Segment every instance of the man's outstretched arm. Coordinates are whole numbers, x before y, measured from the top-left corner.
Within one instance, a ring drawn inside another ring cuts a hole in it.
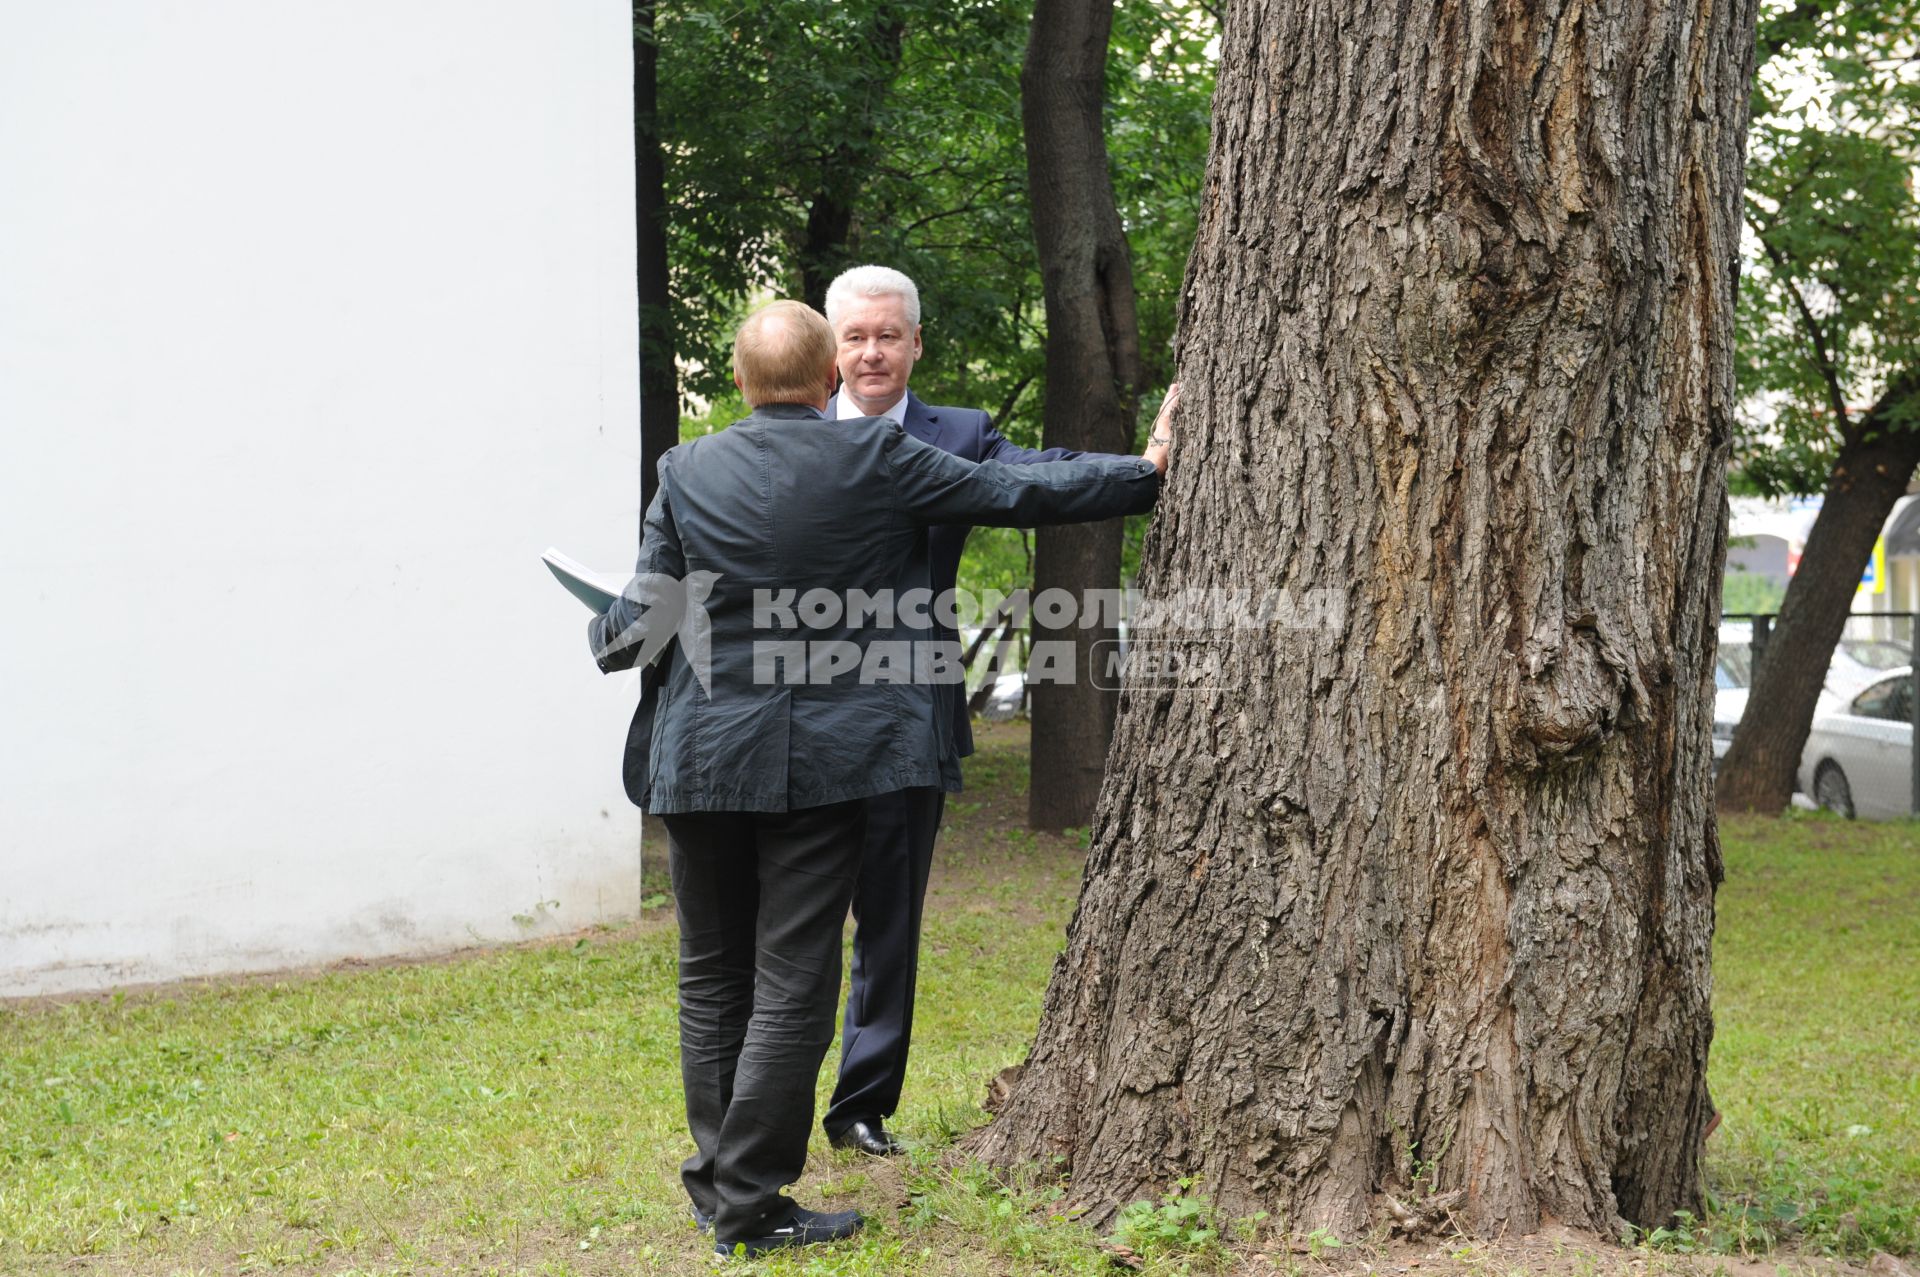
[[[1086,452],[1063,448],[1028,449],[1013,443],[999,432],[989,416],[979,459],[1013,465],[1046,463],[1055,461],[1110,457],[1117,454]],[[1170,423],[1173,410],[1178,403],[1179,391],[1178,383],[1174,383],[1169,389],[1160,409],[1151,434],[1162,434]]]
[[[969,523],[993,526],[1031,526],[1098,520],[1147,511],[1154,504],[1170,450],[1173,412],[1178,402],[1177,385],[1164,403],[1145,454],[1137,458],[1088,455],[1079,459],[1011,465],[995,461],[971,463],[915,439],[896,426],[887,451],[904,513],[921,523]]]

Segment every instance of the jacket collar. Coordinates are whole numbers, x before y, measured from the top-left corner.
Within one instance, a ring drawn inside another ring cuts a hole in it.
[[[907,431],[924,442],[933,443],[940,431],[939,415],[909,389],[903,424]]]
[[[824,415],[817,408],[807,404],[764,404],[753,408],[751,416],[781,419],[824,419]]]

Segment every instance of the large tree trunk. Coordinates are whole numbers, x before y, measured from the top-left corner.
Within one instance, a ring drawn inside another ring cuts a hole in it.
[[[1859,581],[1894,504],[1906,491],[1920,459],[1920,430],[1887,424],[1915,391],[1909,382],[1893,386],[1844,443],[1834,465],[1821,506],[1762,657],[1756,665],[1745,714],[1722,765],[1718,783],[1719,803],[1727,810],[1778,812],[1788,805],[1794,790],[1796,773],[1833,654],[1853,605]]]
[[[1131,264],[1109,174],[1103,115],[1105,67],[1112,16],[1112,0],[1036,0],[1021,83],[1031,205],[1047,315],[1044,445],[1105,453],[1125,453],[1131,446],[1140,373],[1140,355]],[[1115,636],[1110,624],[1035,634],[1036,641],[1071,643],[1071,679],[1032,686],[1033,759],[1028,820],[1038,829],[1085,825],[1092,817],[1114,719],[1116,696],[1091,677]],[[1073,592],[1118,587],[1122,553],[1123,524],[1117,521],[1039,529],[1036,538],[1034,595],[1056,588]]]
[[[1162,632],[1212,675],[1173,689],[1132,685],[1123,698],[1081,897],[1027,1066],[978,1148],[999,1161],[1064,1159],[1075,1197],[1099,1212],[1190,1175],[1232,1215],[1265,1208],[1293,1229],[1359,1234],[1391,1195],[1415,1216],[1437,1196],[1469,1230],[1529,1232],[1549,1220],[1606,1233],[1700,1207],[1714,887],[1721,876],[1710,779],[1712,669],[1725,522],[1735,275],[1754,0],[1589,7],[1578,0],[1234,0],[1225,17],[1206,199],[1183,306],[1181,430],[1142,572],[1150,600],[1193,589],[1285,591],[1301,616],[1317,589],[1345,598],[1344,614],[1317,628]]]
[[[658,125],[658,47],[655,29],[655,5],[649,0],[634,6],[633,26],[638,306],[639,310],[642,510],[651,503],[657,484],[658,457],[678,442],[679,412],[667,243],[664,161]]]

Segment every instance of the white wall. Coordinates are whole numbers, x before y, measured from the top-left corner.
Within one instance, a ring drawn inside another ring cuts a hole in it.
[[[631,915],[639,901],[639,820],[619,791],[618,756],[634,688],[595,672],[584,645],[585,612],[552,582],[537,557],[549,542],[610,570],[632,562],[638,500],[629,8],[612,0],[361,0],[0,0],[0,773],[0,996],[372,955],[421,952]]]

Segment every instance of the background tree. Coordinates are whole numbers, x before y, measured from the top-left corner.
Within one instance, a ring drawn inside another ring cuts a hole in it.
[[[900,73],[907,30],[953,23],[950,7],[923,0],[824,2],[820,0],[776,0],[750,5],[690,2],[655,5],[660,55],[660,130],[668,195],[668,255],[676,298],[674,335],[689,391],[704,398],[725,397],[730,390],[730,344],[736,322],[756,292],[772,291],[822,304],[826,282],[846,263],[856,209],[894,125],[893,85]]]
[[[1112,0],[1036,0],[1021,83],[1029,188],[1047,319],[1045,445],[1090,452],[1121,453],[1131,450],[1142,372],[1132,265],[1109,174],[1104,118]],[[1071,645],[1073,678],[1031,686],[1034,719],[1029,821],[1034,827],[1055,829],[1088,823],[1097,797],[1112,727],[1116,691],[1095,670],[1100,653],[1111,650],[1117,633],[1110,619],[1086,617],[1078,626],[1049,633],[1043,642]],[[1070,595],[1119,585],[1123,536],[1119,519],[1041,529],[1036,533],[1035,595],[1060,588]]]
[[[1909,0],[1811,0],[1773,8],[1761,22],[1760,49],[1767,55],[1757,81],[1745,217],[1752,262],[1741,295],[1741,387],[1762,405],[1766,421],[1741,440],[1745,486],[1768,495],[1822,493],[1823,499],[1764,654],[1756,665],[1748,704],[1765,709],[1744,718],[1721,768],[1719,798],[1729,808],[1776,811],[1786,807],[1824,679],[1873,548],[1894,503],[1907,490],[1920,458],[1920,204],[1914,193],[1914,170],[1920,159],[1920,6]]]
[[[1443,1202],[1468,1229],[1530,1231],[1549,1218],[1606,1233],[1700,1207],[1713,889],[1720,872],[1709,778],[1712,662],[1724,540],[1739,203],[1753,32],[1752,5],[1386,4],[1370,0],[1235,0],[1226,10],[1207,191],[1182,322],[1183,429],[1141,574],[1150,596],[1197,588],[1342,592],[1343,623],[1305,632],[1266,628],[1164,635],[1223,668],[1207,686],[1125,691],[1079,904],[1028,1064],[978,1148],[999,1161],[1062,1160],[1077,1198],[1099,1210],[1195,1175],[1229,1215],[1267,1208],[1294,1228],[1359,1233],[1388,1195],[1415,1218]]]
[[[1138,413],[1143,427],[1172,375],[1172,338],[1181,280],[1195,231],[1209,130],[1217,20],[1200,4],[1126,4],[1114,8],[1106,67],[1106,134],[1114,196],[1124,227],[1133,268],[1145,407]],[[1012,113],[1001,122],[1010,153],[987,162],[1002,164],[1011,182],[994,196],[1004,202],[1005,220],[977,245],[928,271],[941,297],[942,327],[957,294],[980,299],[969,311],[1008,320],[985,333],[976,324],[963,325],[964,344],[932,332],[927,384],[950,401],[994,407],[1000,428],[1017,442],[1039,447],[1047,385],[1040,375],[1045,328],[1019,132],[1005,128],[1005,119],[1018,120],[1019,43],[999,69]],[[1011,560],[1030,563],[1031,546],[1013,529],[976,529],[959,578],[966,589],[1011,589],[1000,566]],[[973,293],[981,262],[992,259],[986,237],[1005,247],[1003,282]],[[1128,520],[1122,559],[1123,580],[1136,572],[1145,518]],[[955,381],[948,360],[971,350],[965,381]],[[1030,568],[1015,584],[1031,586]],[[915,245],[903,242],[896,251],[913,252]]]
[[[638,313],[640,381],[642,510],[650,504],[658,483],[657,462],[679,439],[679,395],[666,229],[665,157],[658,117],[658,52],[654,2],[635,4],[633,30]]]

